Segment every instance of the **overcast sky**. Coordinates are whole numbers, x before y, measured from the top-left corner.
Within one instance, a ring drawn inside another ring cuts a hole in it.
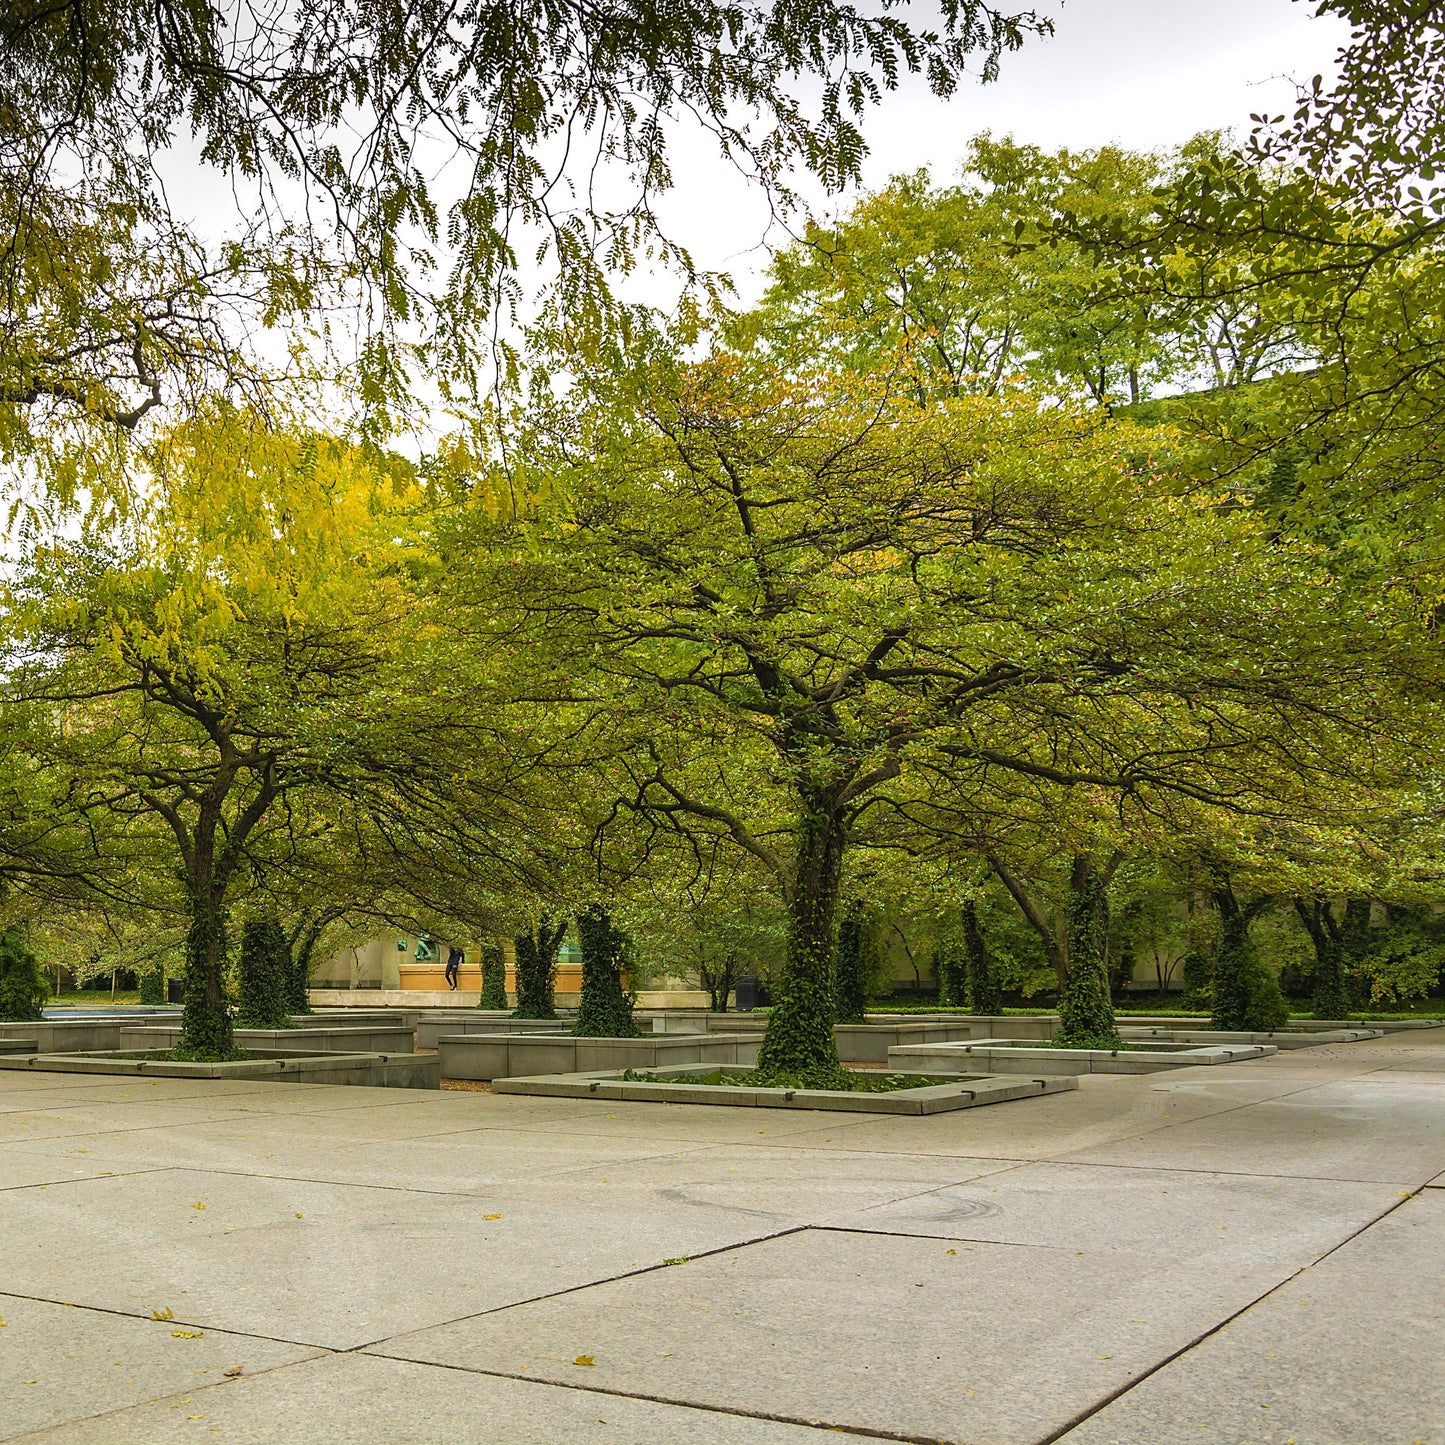
[[[876,189],[893,174],[927,165],[940,180],[953,179],[970,138],[984,129],[1048,147],[1084,148],[1113,143],[1144,149],[1172,146],[1205,129],[1249,129],[1251,112],[1280,113],[1294,98],[1293,80],[1330,72],[1334,54],[1348,33],[1341,23],[1313,18],[1313,4],[1286,0],[1041,0],[1040,11],[1055,18],[1056,34],[1004,59],[1002,77],[992,85],[967,87],[948,101],[938,101],[919,81],[907,86],[866,117],[871,151],[864,184]],[[744,300],[757,295],[759,273],[767,264],[767,221],[759,201],[699,147],[688,147],[666,212],[671,228],[692,245],[700,264],[732,271]],[[814,193],[815,210],[835,213],[844,201]]]

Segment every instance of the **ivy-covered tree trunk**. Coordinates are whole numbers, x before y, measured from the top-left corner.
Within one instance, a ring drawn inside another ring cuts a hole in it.
[[[1109,989],[1104,955],[1107,921],[1106,878],[1088,856],[1075,856],[1070,873],[1066,905],[1068,953],[1066,981],[1059,1000],[1060,1023],[1054,1041],[1063,1046],[1087,1048],[1116,1048],[1121,1044]]]
[[[247,921],[242,931],[239,965],[239,1003],[236,1023],[238,1027],[266,1029],[290,1028],[293,985],[290,951],[284,930],[274,917]]]
[[[515,938],[517,990],[518,1003],[513,1017],[525,1019],[555,1019],[555,970],[557,954],[566,932],[566,918],[554,923],[549,914],[543,911],[534,932],[521,933]]]
[[[966,1009],[968,993],[967,984],[967,963],[959,942],[950,936],[940,939],[935,948],[933,958],[933,971],[937,982],[939,1006],[946,1008]]]
[[[478,1008],[484,1010],[505,1010],[507,1006],[504,953],[502,947],[496,944],[483,944],[480,952],[481,989]]]
[[[863,929],[864,905],[860,899],[849,899],[839,924],[834,967],[834,985],[833,990],[835,1015],[838,1022],[856,1023],[865,1021],[866,1005],[863,972]]]
[[[1003,1008],[1001,992],[993,969],[991,957],[979,923],[976,902],[969,898],[962,906],[962,937],[966,956],[971,1010],[975,1015],[994,1016],[1002,1014]]]
[[[287,946],[289,989],[289,1010],[292,1015],[308,1015],[314,1012],[309,1001],[309,981],[311,962],[315,948],[327,923],[335,919],[323,917],[309,922],[292,937],[288,937]]]
[[[1268,904],[1268,898],[1257,899],[1247,905],[1241,905],[1226,881],[1210,890],[1221,920],[1221,935],[1214,962],[1212,1027],[1226,1031],[1268,1032],[1281,1028],[1288,1020],[1288,1008],[1274,973],[1255,957],[1248,934],[1253,920]]]
[[[1348,1016],[1350,1004],[1345,974],[1341,928],[1334,918],[1328,901],[1318,898],[1307,900],[1296,898],[1294,902],[1296,912],[1310,937],[1315,951],[1315,968],[1313,998],[1313,1014],[1316,1019],[1342,1019]]]
[[[622,972],[627,957],[627,936],[612,924],[608,910],[595,904],[581,910],[576,917],[582,956],[582,978],[578,1020],[572,1032],[576,1035],[590,1037],[635,1037],[639,1032],[633,1019],[633,1001],[622,984]]]
[[[778,1001],[772,1009],[759,1055],[758,1072],[781,1080],[826,1083],[836,1078],[840,1067],[833,1030],[835,1020],[832,987],[834,927],[845,842],[845,826],[832,799],[808,798],[798,830],[785,956],[777,991]]]
[[[0,1021],[32,1022],[42,1018],[44,1002],[51,992],[35,955],[30,948],[20,927],[13,924],[0,935]]]
[[[209,1062],[222,1061],[239,1056],[233,1038],[231,1020],[224,993],[223,969],[226,947],[224,916],[220,901],[207,890],[192,896],[191,920],[186,943],[181,1042],[175,1051],[178,1058]]]
[[[1348,1017],[1350,1013],[1365,1007],[1368,1001],[1368,988],[1356,971],[1361,960],[1369,947],[1371,905],[1369,899],[1353,897],[1347,899],[1340,927],[1341,963],[1347,1007],[1339,1017]]]

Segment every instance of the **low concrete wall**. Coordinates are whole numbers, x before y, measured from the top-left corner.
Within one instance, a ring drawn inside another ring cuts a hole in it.
[[[1383,1037],[1383,1032],[1373,1029],[1349,1029],[1267,1032],[1236,1032],[1205,1030],[1143,1029],[1125,1025],[1120,1028],[1121,1037],[1127,1042],[1158,1042],[1213,1046],[1236,1044],[1270,1044],[1286,1050],[1354,1042]]]
[[[34,1040],[40,1052],[69,1052],[118,1048],[121,1029],[129,1023],[125,1018],[116,1016],[63,1020],[44,1019],[32,1022],[0,1022],[0,1039],[21,1038]]]
[[[1184,1047],[1168,1050],[1039,1049],[1026,1046],[1032,1041],[997,1039],[983,1041],[901,1046],[889,1051],[888,1064],[900,1070],[915,1072],[981,1072],[991,1074],[1024,1073],[1036,1076],[1075,1075],[1094,1073],[1141,1074],[1181,1068],[1243,1061],[1276,1054],[1274,1044],[1243,1044]]]
[[[365,1025],[361,1027],[342,1027],[332,1026],[284,1030],[236,1029],[234,1035],[237,1046],[246,1049],[355,1054],[366,1053],[411,1054],[415,1046],[413,1030],[399,1026],[382,1027]],[[179,1024],[122,1027],[118,1047],[124,1050],[169,1049],[180,1043],[181,1029]]]
[[[649,1071],[661,1067],[706,1064],[756,1065],[760,1038],[744,1035],[646,1035],[633,1039],[617,1039],[496,1033],[489,1035],[442,1035],[438,1044],[442,1077],[478,1080],[630,1068]]]
[[[527,1020],[514,1018],[509,1014],[474,1011],[470,1014],[423,1015],[416,1025],[417,1048],[436,1049],[440,1037],[480,1034],[549,1034],[570,1032],[576,1021],[570,1017],[554,1020]]]
[[[0,1069],[30,1068],[36,1071],[109,1075],[219,1079],[249,1079],[269,1082],[436,1089],[440,1087],[439,1062],[435,1055],[399,1054],[322,1054],[300,1056],[262,1051],[260,1057],[223,1063],[190,1063],[165,1060],[122,1059],[103,1051],[0,1057]]]

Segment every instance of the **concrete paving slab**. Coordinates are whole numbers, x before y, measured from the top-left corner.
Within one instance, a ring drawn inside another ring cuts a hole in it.
[[[784,1417],[977,1445],[1014,1445],[1042,1438],[1280,1282],[1289,1270],[1215,1262],[1206,1267],[1149,1257],[810,1230],[547,1300],[438,1327],[374,1346],[374,1353],[471,1369],[569,1379],[572,1359],[583,1353],[597,1362],[588,1384],[692,1404],[736,1405]]]
[[[9,1144],[0,1144],[0,1191],[136,1172],[140,1169],[154,1166],[128,1164],[107,1155],[90,1156],[89,1149],[65,1150],[53,1147],[48,1152],[43,1141],[28,1149]]]
[[[1306,1266],[1399,1203],[1399,1190],[1392,1185],[1041,1163],[1034,1163],[833,1218],[833,1227],[1153,1256],[1165,1259]]]
[[[1029,1159],[1051,1158],[1096,1144],[1139,1137],[1197,1118],[1229,1113],[1246,1104],[1291,1094],[1309,1086],[1309,1081],[1215,1079],[1218,1068],[1143,1078],[1102,1075],[1084,1077],[1077,1092],[1030,1101],[1027,1110],[983,1109],[912,1120],[906,1132],[889,1121],[870,1119],[847,1127],[829,1122],[821,1129],[822,1137],[832,1136],[837,1147],[888,1152],[896,1151]]]
[[[591,1392],[583,1389],[471,1374],[382,1358],[352,1355],[327,1358],[190,1392],[185,1398],[162,1401],[24,1437],[48,1445],[91,1445],[99,1439],[119,1445],[142,1445],[178,1441],[232,1441],[242,1445],[335,1445],[341,1441],[386,1441],[390,1445],[435,1445],[439,1442],[485,1441],[487,1445],[556,1445],[560,1442],[594,1442],[598,1445],[823,1445],[824,1441],[862,1439],[854,1435]]]
[[[0,1114],[0,1142],[10,1141],[19,1142],[113,1133],[159,1126],[178,1127],[220,1119],[245,1117],[238,1111],[186,1100],[141,1100],[135,1102],[56,1107]]]
[[[224,1378],[221,1372],[239,1365],[249,1371],[264,1370],[314,1357],[314,1350],[215,1331],[194,1332],[172,1322],[123,1318],[0,1293],[0,1317],[5,1323],[0,1345],[0,1439],[12,1439],[70,1419],[112,1411],[177,1392],[197,1391]],[[122,1438],[100,1430],[89,1437],[95,1441]]]
[[[664,1260],[765,1236],[798,1222],[786,1206],[764,1217],[724,1200],[708,1202],[653,1191],[639,1211],[639,1192],[539,1190],[517,1185],[467,1196],[177,1169],[8,1191],[2,1194],[6,1234],[35,1244],[6,1258],[6,1283],[17,1292],[142,1315],[161,1304],[200,1326],[258,1333],[328,1348],[350,1348],[398,1333],[650,1267]]]
[[[1389,1088],[1357,1081],[1334,1081],[1278,1099],[1263,1101],[1232,1112],[1181,1123],[1160,1134],[1102,1144],[1061,1156],[1072,1161],[1225,1172],[1388,1182],[1415,1188],[1445,1167],[1445,1117],[1438,1084],[1398,1077]]]
[[[1064,1436],[1067,1445],[1170,1445],[1187,1440],[1205,1445],[1294,1441],[1310,1445],[1359,1445],[1363,1441],[1410,1445],[1441,1445],[1445,1431],[1445,1198],[1433,1192],[1407,1203]]]
[[[540,1178],[606,1164],[658,1157],[670,1147],[641,1140],[595,1140],[566,1136],[539,1138],[520,1130],[476,1129],[411,1140],[358,1140],[328,1135],[323,1120],[310,1116],[302,1133],[293,1128],[257,1130],[251,1119],[195,1126],[184,1130],[133,1131],[116,1140],[86,1139],[82,1146],[71,1140],[49,1141],[47,1155],[66,1162],[80,1155],[107,1161],[107,1168],[171,1167],[462,1193],[474,1192],[508,1182]],[[4,1151],[0,1145],[0,1185],[5,1179]],[[674,1143],[671,1150],[692,1150],[699,1146]]]

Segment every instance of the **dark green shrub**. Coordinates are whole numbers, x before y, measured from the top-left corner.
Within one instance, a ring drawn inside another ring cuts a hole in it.
[[[166,980],[163,966],[157,965],[140,973],[139,982],[139,1000],[142,1005],[163,1005],[166,1001]]]
[[[0,937],[0,1021],[34,1021],[42,1018],[42,1006],[51,993],[39,963],[19,926],[10,926]]]

